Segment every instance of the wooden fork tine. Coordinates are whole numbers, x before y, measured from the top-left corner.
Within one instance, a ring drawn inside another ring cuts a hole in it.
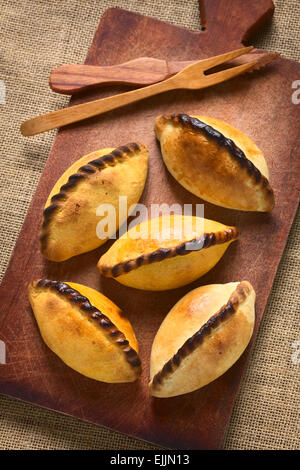
[[[213,57],[206,59],[205,59],[200,62],[203,69],[203,71],[205,71],[211,68],[229,61],[242,55],[249,52],[253,49],[253,46],[249,46],[237,50],[226,53]]]
[[[204,87],[205,87],[220,83],[234,77],[239,75],[248,70],[252,68],[257,64],[257,60],[253,60],[253,61],[234,67],[211,74],[205,76],[203,83]]]

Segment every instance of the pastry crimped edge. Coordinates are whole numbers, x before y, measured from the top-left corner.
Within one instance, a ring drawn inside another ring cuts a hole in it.
[[[193,353],[212,332],[237,311],[239,306],[244,302],[253,289],[251,285],[248,281],[242,281],[237,286],[230,296],[228,302],[224,305],[201,326],[201,328],[188,339],[184,343],[172,357],[172,358],[167,361],[159,372],[155,374],[149,384],[149,388],[154,392],[160,388],[163,384],[180,366],[183,360]]]
[[[124,334],[113,324],[109,318],[98,309],[91,304],[88,298],[80,294],[81,293],[67,284],[67,283],[45,279],[41,279],[31,283],[29,287],[40,288],[53,289],[60,295],[65,297],[70,303],[75,305],[91,320],[99,327],[110,341],[116,346],[123,351],[126,360],[132,368],[136,368],[138,371],[141,367],[141,362],[137,353],[130,345]]]
[[[241,168],[246,170],[250,178],[254,180],[255,184],[259,185],[264,193],[270,210],[274,207],[274,192],[267,177],[263,175],[261,171],[257,168],[251,160],[247,158],[243,150],[237,146],[233,140],[224,136],[222,133],[210,125],[202,121],[198,118],[185,114],[173,114],[169,115],[162,115],[157,118],[166,123],[171,122],[186,128],[196,133],[203,132],[208,139],[214,139],[220,147],[227,149],[228,153]]]
[[[156,262],[160,262],[168,258],[173,258],[177,256],[183,256],[215,245],[229,242],[238,238],[239,232],[237,228],[232,226],[222,231],[209,233],[205,233],[199,237],[183,242],[176,246],[168,248],[161,248],[151,253],[143,254],[136,258],[124,261],[112,266],[102,265],[100,264],[101,258],[97,265],[100,272],[103,276],[116,278],[133,270],[145,265],[152,264]],[[191,243],[198,244],[200,248],[191,250],[186,247]]]
[[[49,226],[53,218],[54,213],[60,208],[60,203],[65,202],[68,197],[68,191],[74,189],[81,180],[88,178],[97,171],[101,171],[109,167],[114,166],[120,162],[127,156],[129,157],[133,155],[138,151],[142,150],[147,147],[141,143],[134,142],[118,147],[111,152],[93,160],[82,166],[73,174],[69,177],[67,183],[61,186],[60,191],[52,196],[50,203],[44,210],[39,239],[42,254],[46,251],[49,234]]]

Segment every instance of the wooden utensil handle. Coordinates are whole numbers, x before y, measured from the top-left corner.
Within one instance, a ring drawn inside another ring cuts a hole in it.
[[[120,66],[110,67],[101,67],[88,65],[72,64],[64,65],[57,68],[52,71],[49,77],[49,85],[53,92],[71,95],[74,94],[79,93],[87,87],[91,88],[98,85],[118,82],[121,73]],[[126,83],[126,78],[121,81]]]
[[[22,123],[21,128],[22,135],[27,136],[35,135],[46,131],[60,127],[80,121],[87,118],[93,117],[126,105],[161,93],[176,88],[176,81],[173,77],[165,81],[151,85],[147,87],[138,89],[124,93],[67,108],[36,117]]]
[[[167,78],[169,74],[168,67],[166,61],[153,58],[142,57],[124,63],[111,66],[99,66],[72,64],[64,65],[57,68],[52,71],[49,78],[49,85],[53,91],[65,94],[74,94],[79,93],[88,87],[93,88],[100,85],[116,83],[120,84],[143,85],[149,85],[163,80]]]

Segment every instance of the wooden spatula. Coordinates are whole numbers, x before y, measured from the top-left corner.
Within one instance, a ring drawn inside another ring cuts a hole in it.
[[[60,127],[122,107],[126,105],[167,91],[179,89],[202,89],[225,81],[243,73],[257,64],[256,60],[228,69],[206,75],[205,73],[210,69],[242,55],[254,48],[250,46],[203,60],[194,64],[190,65],[172,77],[164,81],[149,86],[124,93],[70,107],[33,118],[21,124],[21,133],[25,136],[29,136],[44,132],[55,128]]]
[[[72,64],[63,65],[53,70],[50,75],[49,80],[49,85],[54,92],[70,95],[79,93],[88,89],[113,84],[121,84],[143,86],[159,82],[171,77],[186,67],[199,61],[196,60],[190,61],[168,61],[152,58],[142,57],[124,63],[111,66],[99,66]],[[275,53],[262,52],[256,51],[255,56],[257,63],[256,68],[262,68],[279,55]],[[231,66],[238,65],[248,62],[254,58],[252,53],[241,56],[237,61],[233,60]]]

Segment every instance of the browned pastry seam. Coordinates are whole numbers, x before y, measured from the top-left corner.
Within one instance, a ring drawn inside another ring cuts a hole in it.
[[[248,283],[244,282],[239,283],[235,290],[231,295],[228,302],[201,327],[194,335],[190,337],[170,360],[166,362],[162,369],[153,377],[152,383],[153,387],[161,385],[163,381],[169,377],[179,367],[180,363],[198,348],[206,337],[223,322],[236,312],[240,304],[244,302],[250,292],[250,288]]]
[[[195,251],[199,251],[202,249],[211,247],[213,245],[225,243],[233,239],[237,238],[239,233],[237,227],[231,227],[227,230],[221,231],[220,232],[204,233],[202,236],[180,244],[174,247],[168,248],[161,248],[153,252],[146,254],[144,254],[135,259],[131,259],[117,264],[113,266],[99,266],[100,273],[106,277],[111,277],[115,278],[121,275],[129,272],[140,267],[140,266],[162,261],[168,258],[172,258],[176,256],[181,256],[189,254]],[[188,245],[192,243],[194,245],[193,249],[189,249]],[[196,248],[198,244],[199,248]]]
[[[78,169],[76,173],[70,176],[67,183],[61,186],[59,193],[52,196],[50,205],[43,210],[43,219],[41,227],[41,233],[39,238],[42,252],[46,250],[47,244],[47,239],[49,234],[47,230],[48,226],[52,219],[53,213],[59,209],[61,202],[66,200],[68,196],[68,191],[73,190],[80,181],[87,178],[98,170],[101,171],[108,167],[121,163],[126,156],[131,156],[142,148],[142,144],[136,143],[134,142],[117,148],[110,153],[89,162]]]
[[[255,184],[260,184],[264,191],[265,191],[268,198],[273,198],[273,191],[268,180],[252,162],[247,158],[245,154],[231,139],[227,138],[220,132],[199,119],[185,114],[173,114],[171,115],[163,115],[162,118],[167,122],[171,120],[173,123],[182,125],[197,133],[201,132],[204,133],[206,138],[211,140],[215,140],[219,146],[225,148],[234,159],[239,164],[241,168],[245,168],[250,177],[255,180]]]
[[[123,333],[117,329],[117,327],[110,321],[108,317],[90,303],[87,297],[83,296],[76,290],[72,288],[67,284],[62,282],[45,279],[42,279],[33,283],[34,287],[53,289],[60,295],[65,297],[70,303],[77,305],[82,312],[87,315],[89,320],[93,321],[96,325],[102,329],[107,337],[118,347],[122,350],[125,355],[127,362],[133,367],[140,367],[141,363],[140,359],[136,351],[130,346],[128,341]]]

